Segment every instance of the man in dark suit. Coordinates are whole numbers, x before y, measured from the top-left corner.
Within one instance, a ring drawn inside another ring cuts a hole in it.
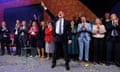
[[[111,21],[107,23],[109,24],[106,24],[107,33],[106,36],[107,34],[106,38],[107,42],[106,40],[107,44],[106,42],[107,46],[107,50],[106,48],[107,52],[106,50],[107,54],[106,55],[107,65],[110,65],[111,63],[111,61],[116,61],[114,62],[118,65],[120,65],[120,47],[119,49],[120,41],[120,23],[118,18],[116,14],[112,13],[114,14],[111,14]]]
[[[22,48],[21,55],[25,55],[24,54],[27,56],[26,51],[24,52],[23,49],[24,51],[27,46],[27,38],[28,40],[27,35],[28,35],[27,30],[26,21],[22,21],[20,28],[19,35],[19,39],[21,50]]]
[[[56,65],[57,54],[58,50],[58,47],[60,44],[63,50],[65,61],[65,66],[66,70],[67,70],[71,69],[69,67],[69,61],[68,52],[67,47],[68,49],[67,45],[71,43],[72,43],[71,38],[70,25],[68,21],[64,19],[64,15],[63,11],[59,11],[58,16],[57,17],[52,14],[47,8],[43,2],[41,2],[41,4],[44,9],[48,14],[54,22],[54,28],[55,42],[55,48],[53,56],[52,66],[50,67],[54,68]]]
[[[20,56],[21,54],[21,49],[19,39],[20,26],[20,20],[16,20],[16,22],[14,30],[13,29],[14,35],[14,42],[16,46],[16,53],[14,54],[15,56],[18,55]]]
[[[9,49],[10,40],[9,31],[7,27],[6,28],[6,23],[7,22],[3,21],[0,29],[2,39],[1,40],[1,47],[2,51],[1,55],[2,57],[5,53],[5,45],[7,48],[7,52],[10,56],[11,55],[10,48]]]

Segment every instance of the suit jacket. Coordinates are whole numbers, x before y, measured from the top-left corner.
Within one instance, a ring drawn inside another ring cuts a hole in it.
[[[18,27],[17,32],[18,30],[18,34],[15,34],[16,30],[16,29],[13,30],[14,34],[14,43],[17,43],[19,41],[20,29]]]
[[[70,40],[72,40],[71,28],[70,27],[70,22],[66,20],[64,20],[64,25],[63,23],[64,27],[63,34],[65,41]],[[54,26],[53,24],[54,30],[54,36],[56,36],[57,35],[55,31],[56,27],[56,22],[57,22],[59,18],[56,16],[55,16],[47,9],[46,11],[53,21]]]
[[[2,39],[2,31],[0,26],[0,43]]]
[[[78,27],[77,31],[79,34],[78,40],[79,39],[80,40],[84,39],[89,40],[91,40],[91,35],[92,27],[90,23],[86,23],[85,26],[85,30],[82,30],[81,26],[82,28],[82,23],[81,23],[77,25],[79,26]]]
[[[2,27],[0,27],[0,31],[2,43],[4,41],[8,43],[10,43],[10,37],[9,32],[10,34],[9,30],[7,29],[9,31],[4,30],[5,31],[2,31]],[[6,36],[6,37],[3,36],[7,35]]]
[[[47,28],[45,30],[45,41],[48,42],[49,42],[54,39],[53,32],[49,30],[51,29]]]
[[[19,40],[21,40],[22,35],[27,41],[28,37],[28,31],[27,33],[28,30],[27,25],[25,29],[20,29],[19,36]],[[24,35],[21,34],[24,33]]]
[[[106,26],[105,24],[107,32],[106,35],[107,40],[109,40],[111,37],[112,30],[115,29],[116,30],[118,34],[118,38],[120,38],[120,22],[119,20],[119,25],[115,27],[112,25],[112,21],[111,21],[107,23],[106,22]]]

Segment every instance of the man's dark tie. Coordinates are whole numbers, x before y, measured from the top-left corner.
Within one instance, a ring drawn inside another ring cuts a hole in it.
[[[61,29],[62,25],[61,27],[62,23],[62,20],[60,20],[59,25],[59,35],[63,34],[62,33]]]
[[[118,33],[116,29],[115,29],[113,30],[112,31],[112,35],[113,37],[118,36]]]
[[[116,29],[113,29],[111,35],[111,36],[115,37],[118,36],[118,33]]]

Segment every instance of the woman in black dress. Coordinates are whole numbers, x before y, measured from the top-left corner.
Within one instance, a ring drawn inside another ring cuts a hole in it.
[[[46,22],[42,21],[41,22],[39,25],[39,30],[36,37],[37,41],[37,46],[38,54],[38,58],[42,57],[43,59],[45,57],[44,53],[45,49],[44,50],[45,44],[44,38],[45,36],[45,23]]]

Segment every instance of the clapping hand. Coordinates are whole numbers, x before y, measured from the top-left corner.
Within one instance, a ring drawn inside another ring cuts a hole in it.
[[[97,32],[98,33],[100,33],[98,29]]]
[[[72,42],[72,40],[68,40],[68,44],[71,44]]]
[[[85,25],[82,25],[81,29],[82,27],[82,30],[85,30]]]
[[[97,26],[97,30],[98,29],[101,27]]]
[[[3,27],[2,31],[8,31],[6,27]]]
[[[118,26],[118,23],[115,23],[114,25],[115,27]]]

